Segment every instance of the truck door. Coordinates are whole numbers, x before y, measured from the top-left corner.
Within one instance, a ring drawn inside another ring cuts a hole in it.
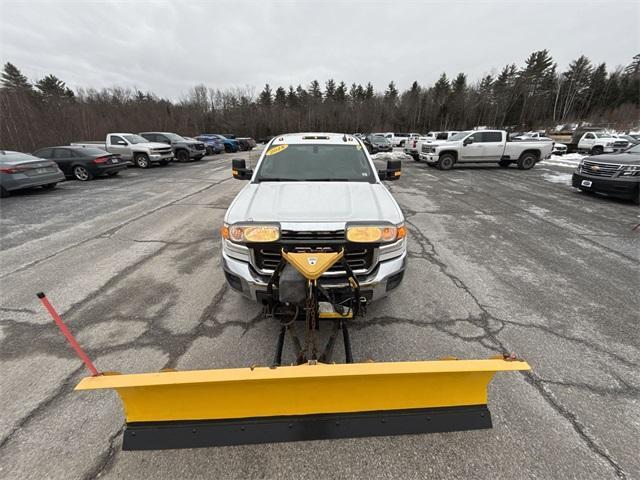
[[[492,162],[498,161],[503,155],[505,148],[505,140],[504,138],[506,135],[498,131],[482,131],[481,136],[483,161]]]
[[[596,138],[595,134],[591,133],[586,133],[579,142],[578,147],[581,150],[591,150],[595,142]]]
[[[110,153],[119,154],[126,159],[132,159],[131,150],[127,141],[123,137],[115,135],[109,135],[107,138],[107,149]]]
[[[459,152],[458,161],[467,162],[475,162],[482,161],[483,155],[484,144],[482,142],[481,132],[476,132],[466,138],[469,139],[473,139],[473,143],[467,144],[464,141],[462,147]]]

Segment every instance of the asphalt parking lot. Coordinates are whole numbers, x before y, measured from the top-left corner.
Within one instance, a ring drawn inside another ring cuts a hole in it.
[[[578,193],[568,185],[573,160],[551,159],[528,171],[488,166],[457,168],[446,173],[409,160],[404,162],[404,174],[389,187],[405,213],[410,233],[410,265],[398,293],[370,307],[366,318],[355,321],[352,338],[355,360],[419,360],[452,355],[462,358],[484,358],[504,351],[515,352],[533,366],[531,374],[499,373],[489,388],[493,430],[383,438],[356,439],[153,452],[121,452],[123,413],[115,392],[73,392],[73,387],[86,373],[35,297],[35,291],[45,291],[100,369],[125,372],[232,367],[267,364],[273,356],[278,327],[261,316],[261,310],[226,287],[220,265],[219,228],[227,206],[244,183],[230,179],[230,159],[238,154],[207,157],[200,162],[124,172],[119,177],[86,182],[65,182],[52,192],[35,191],[3,199],[0,211],[0,365],[0,477],[5,479],[172,478],[640,478],[638,443],[640,436],[640,332],[640,231],[639,208],[630,203]],[[242,156],[257,159],[258,150]]]

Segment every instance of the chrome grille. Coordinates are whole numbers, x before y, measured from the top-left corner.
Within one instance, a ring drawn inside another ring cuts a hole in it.
[[[253,257],[256,269],[267,272],[273,271],[277,267],[281,260],[280,247],[268,248],[257,248],[253,250]],[[373,249],[369,248],[363,248],[361,249],[345,251],[346,261],[350,268],[355,272],[360,271],[362,272],[370,270],[373,260]],[[304,251],[309,252],[316,251],[321,252],[325,249],[322,247],[296,247],[292,250],[302,252]],[[342,263],[338,262],[327,271],[336,273],[343,271]]]
[[[312,252],[335,251],[337,247],[346,247],[345,230],[327,231],[302,231],[282,230],[280,242],[272,246],[257,246],[252,248],[252,264],[260,273],[270,273],[280,264],[282,243],[286,245],[294,251],[305,252]],[[345,254],[346,260],[350,268],[356,273],[368,273],[374,266],[377,253],[377,248],[356,247],[346,248]],[[343,262],[339,262],[330,268],[327,273],[337,275],[344,273]]]
[[[422,147],[422,153],[431,153],[435,151],[435,147],[431,145],[427,144],[423,144]]]
[[[613,164],[596,162],[592,161],[584,160],[581,168],[581,172],[590,175],[594,176],[607,177],[612,177],[619,169],[622,166],[618,164]]]
[[[204,150],[205,148],[205,147],[204,143],[199,143],[195,144],[195,149],[198,150]]]

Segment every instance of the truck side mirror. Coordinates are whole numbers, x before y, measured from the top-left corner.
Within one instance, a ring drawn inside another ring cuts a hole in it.
[[[466,146],[473,143],[474,141],[473,137],[468,137],[464,140],[463,145]]]
[[[240,180],[250,180],[253,174],[253,169],[246,169],[246,163],[244,159],[232,159],[232,172],[233,178]]]
[[[398,180],[401,175],[401,168],[402,162],[399,160],[387,160],[387,168],[383,170],[379,170],[378,174],[381,180],[386,180],[391,181]]]

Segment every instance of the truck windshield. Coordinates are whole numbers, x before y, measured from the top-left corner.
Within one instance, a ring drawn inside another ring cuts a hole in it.
[[[310,144],[306,145],[283,145],[273,146],[266,152],[256,176],[256,182],[277,181],[318,181],[363,182],[375,183],[375,178],[368,160],[360,145],[329,145]]]
[[[473,132],[471,131],[462,131],[464,132],[460,132],[453,135],[448,139],[451,141],[458,141],[463,139],[467,136]]]
[[[177,142],[185,141],[185,138],[179,135],[172,133],[168,133],[164,134],[169,140]]]
[[[128,135],[123,135],[126,140],[130,143],[133,144],[146,143],[150,142],[148,140],[138,135],[130,134]]]

